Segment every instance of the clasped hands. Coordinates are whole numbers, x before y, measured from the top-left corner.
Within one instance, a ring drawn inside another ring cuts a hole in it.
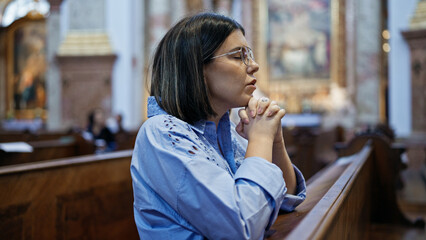
[[[239,110],[238,114],[240,118],[240,121],[236,127],[236,131],[243,137],[248,140],[255,138],[260,139],[267,141],[273,140],[273,144],[283,142],[283,137],[281,127],[281,120],[285,114],[285,110],[280,108],[275,101],[270,101],[266,96],[258,99],[253,97],[249,101],[248,105],[244,108]]]

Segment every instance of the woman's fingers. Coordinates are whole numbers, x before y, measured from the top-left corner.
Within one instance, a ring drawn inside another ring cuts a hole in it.
[[[278,105],[276,101],[272,101],[268,102],[268,107],[267,105],[264,111],[264,114],[268,117],[272,116],[278,112],[280,108]]]
[[[261,115],[265,114],[267,117],[271,117],[283,110],[280,114],[281,119],[285,114],[285,110],[281,109],[278,105],[276,101],[270,101],[268,97],[263,97],[259,99],[257,99],[253,97],[249,101],[248,106],[244,109],[240,109],[238,113],[240,117],[245,124],[249,124],[249,117],[253,118],[257,115]]]
[[[285,109],[280,109],[277,114],[280,119],[284,117],[286,113]]]
[[[236,130],[240,135],[240,131],[241,133],[243,129],[243,125],[241,121],[237,124],[237,125],[235,129],[236,129]]]
[[[236,129],[237,133],[242,137],[246,139],[247,139],[247,137],[245,133],[244,132],[244,123],[241,121],[237,124]]]
[[[258,103],[258,99],[257,99],[253,97],[249,100],[249,102],[247,108],[247,113],[248,113],[250,117],[254,118],[256,115],[257,107]]]
[[[269,98],[265,97],[261,97],[258,101],[256,113],[260,115],[262,115],[268,107],[269,106],[271,102],[270,102]]]
[[[273,100],[265,112],[265,114],[267,117],[276,118],[281,120],[285,115],[286,111],[277,105]]]
[[[243,109],[239,109],[238,114],[242,122],[246,124],[249,124],[249,119],[248,114],[246,109],[242,108]]]
[[[271,103],[267,110],[266,111],[266,116],[269,117],[273,116],[274,115],[279,111],[280,111],[281,108],[278,105],[274,104]]]

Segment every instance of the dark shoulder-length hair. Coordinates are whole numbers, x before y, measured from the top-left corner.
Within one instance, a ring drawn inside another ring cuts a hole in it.
[[[216,115],[210,103],[209,99],[207,86],[203,74],[203,66],[211,61],[214,53],[231,33],[236,30],[240,30],[245,34],[244,28],[234,20],[225,16],[213,13],[201,13],[196,15],[184,18],[168,31],[159,44],[155,52],[152,69],[150,96],[155,96],[156,100],[160,107],[170,114],[177,117],[182,120],[191,123]]]

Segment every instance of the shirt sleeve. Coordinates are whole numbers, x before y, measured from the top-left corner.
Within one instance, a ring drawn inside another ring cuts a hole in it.
[[[290,194],[286,193],[280,209],[284,211],[289,212],[293,211],[296,207],[306,199],[306,183],[302,173],[301,172],[297,167],[293,165],[296,176],[297,183],[296,190],[296,194]]]
[[[285,194],[284,199],[280,208],[282,210],[286,212],[291,212],[301,203],[306,199],[306,185],[304,177],[300,170],[293,164],[294,172],[295,170],[297,184],[296,189],[296,194]],[[237,167],[239,167],[241,161],[245,163],[246,159],[243,160],[243,157],[247,148],[247,140],[242,138],[238,134],[235,130],[235,125],[230,128],[233,130],[233,142],[234,148],[235,154],[234,152],[234,157],[236,161]],[[287,192],[287,190],[284,191]]]
[[[198,230],[200,234],[209,239],[263,239],[264,230],[274,222],[285,195],[285,186],[281,170],[275,165],[261,158],[247,158],[236,172],[234,177],[225,170],[209,160],[210,156],[203,151],[203,146],[192,140],[193,136],[187,133],[153,128],[147,125],[145,130],[140,132],[136,144],[144,146],[144,151],[138,151],[138,158],[143,160],[138,162],[138,170],[147,184],[181,216]]]

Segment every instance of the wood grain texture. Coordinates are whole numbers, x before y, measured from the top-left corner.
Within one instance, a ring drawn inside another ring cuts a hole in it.
[[[361,208],[355,206],[363,203],[362,199],[350,199],[353,205],[347,209],[346,215],[342,215],[342,208],[345,208],[347,204],[346,200],[350,193],[354,192],[357,181],[360,179],[358,175],[364,166],[365,168],[365,163],[371,151],[371,146],[366,146],[360,153],[353,156],[350,164],[324,196],[316,205],[294,231],[293,231],[288,235],[288,239],[323,239],[328,235],[335,235],[333,239],[347,239],[345,228],[353,228],[353,224],[362,223],[352,211],[359,211]],[[349,226],[340,224],[346,221],[336,221],[341,218],[346,218],[352,222]],[[335,233],[333,229],[339,230]]]
[[[32,141],[27,143],[33,147],[33,152],[5,152],[0,149],[0,166],[19,164],[39,161],[51,159],[55,159],[90,154],[94,153],[95,148],[93,144],[84,140],[80,135],[76,134],[75,135],[64,137],[58,139],[52,140],[48,140]]]
[[[348,163],[335,162],[319,172],[308,180],[307,185],[307,196],[306,200],[297,207],[294,212],[288,213],[283,213],[279,215],[276,221],[272,227],[272,229],[276,231],[273,235],[267,238],[269,240],[276,240],[285,238],[306,216],[323,197],[343,172],[344,172],[348,165]]]
[[[63,159],[3,167],[0,168],[0,224],[0,230],[6,229],[9,231],[0,231],[0,239],[139,239],[133,217],[133,201],[130,172],[129,168],[132,151],[128,150],[99,156],[96,155]]]
[[[392,148],[390,142],[382,136],[372,135],[360,135],[352,141],[347,148],[341,149],[340,155],[353,154],[348,157],[342,157],[324,170],[315,175],[308,181],[307,192],[307,199],[291,213],[280,215],[272,227],[276,232],[269,239],[366,239],[378,236],[383,236],[383,229],[393,228],[401,230],[395,232],[396,236],[402,236],[401,229],[408,231],[415,229],[424,228],[424,222],[413,223],[407,220],[400,210],[396,200],[396,189],[398,178],[398,174],[402,166],[399,157],[402,148]],[[376,226],[386,226],[378,228]]]

